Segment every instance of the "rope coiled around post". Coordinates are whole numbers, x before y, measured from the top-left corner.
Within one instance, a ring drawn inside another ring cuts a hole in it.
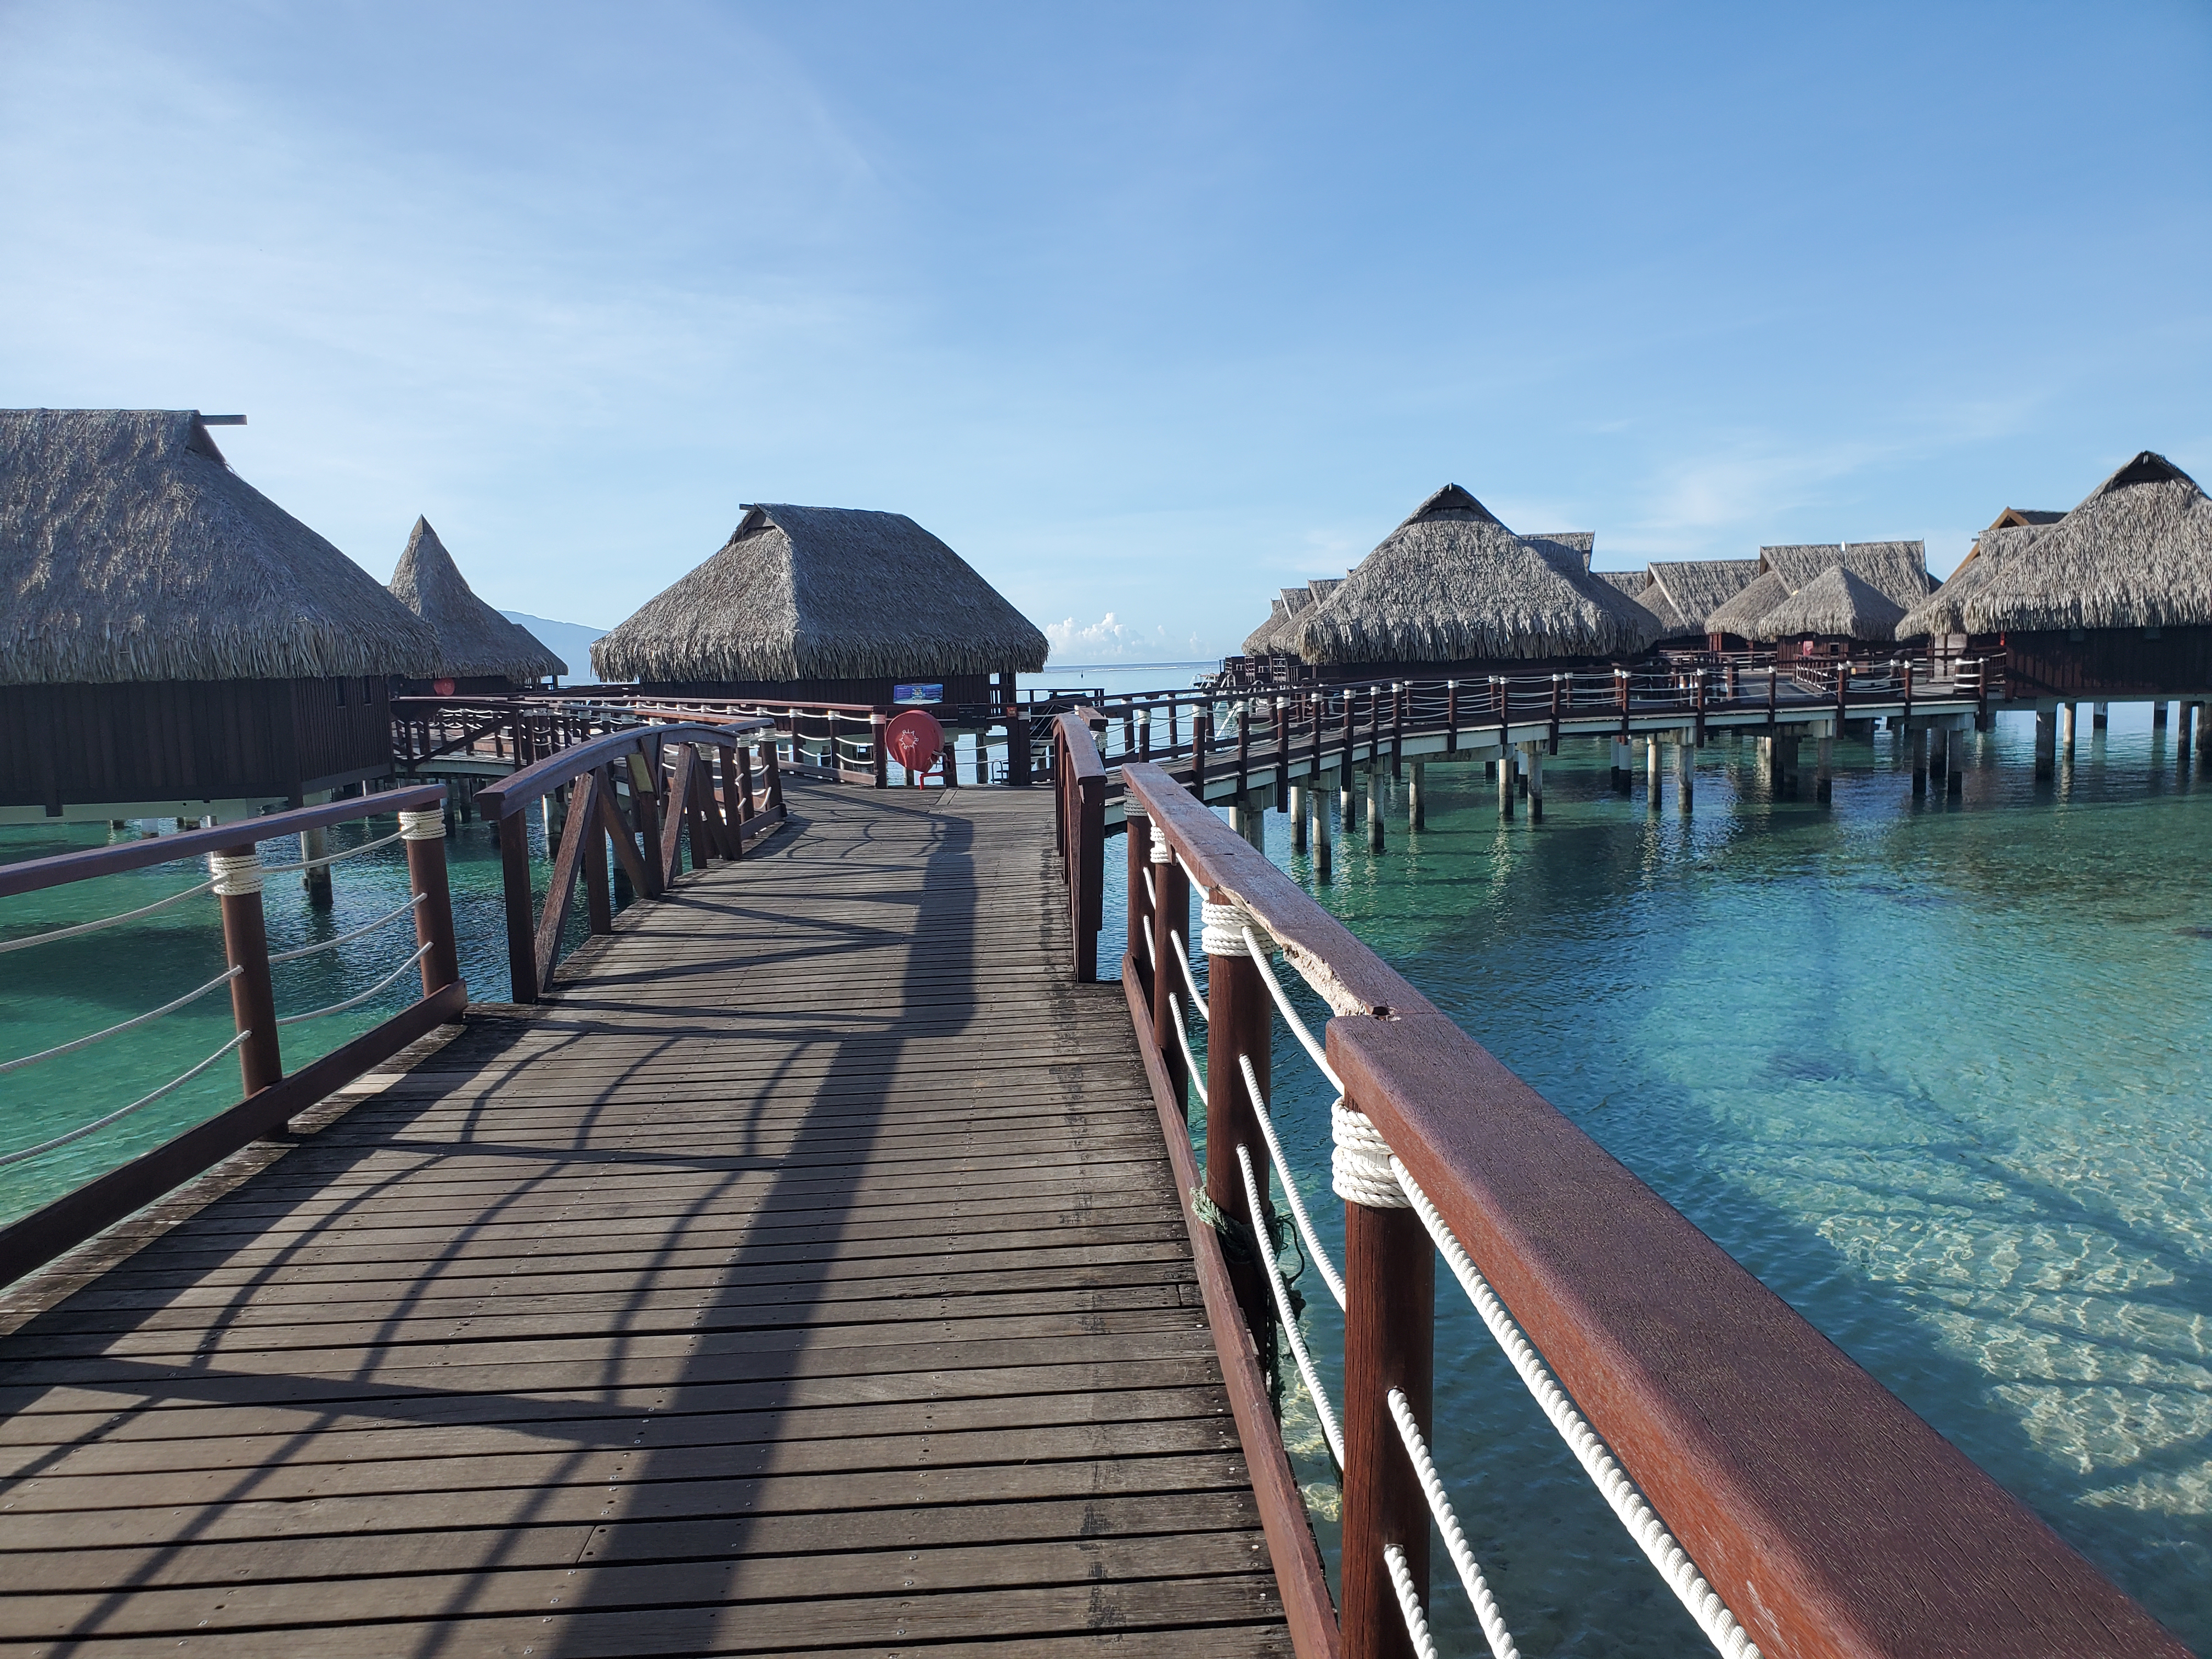
[[[220,896],[240,896],[262,892],[264,885],[264,872],[258,853],[234,854],[217,853],[209,854],[208,861],[212,878],[213,890]]]
[[[409,841],[437,840],[444,838],[446,833],[444,811],[441,806],[418,810],[402,810],[398,814],[401,838]]]
[[[1206,956],[1247,957],[1253,953],[1245,938],[1251,921],[1241,905],[1232,902],[1218,904],[1209,900],[1203,902],[1201,945]]]
[[[1341,1095],[1331,1105],[1331,1119],[1334,1143],[1332,1159],[1332,1188],[1341,1200],[1370,1208],[1392,1209],[1413,1207],[1394,1170],[1391,1150],[1366,1115],[1348,1106]]]

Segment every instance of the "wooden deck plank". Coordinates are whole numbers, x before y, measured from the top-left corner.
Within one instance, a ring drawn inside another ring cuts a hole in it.
[[[1290,1651],[1150,1095],[1113,988],[1071,984],[1043,793],[799,789],[797,823],[743,864],[694,874],[588,950],[540,1010],[488,1012],[404,1077],[185,1218],[144,1222],[142,1245],[94,1273],[58,1263],[55,1285],[76,1287],[0,1344],[0,1652],[152,1653],[213,1642],[226,1655],[775,1653],[1092,1656]]]

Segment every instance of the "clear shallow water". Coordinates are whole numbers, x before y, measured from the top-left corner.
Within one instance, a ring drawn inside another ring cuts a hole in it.
[[[1833,805],[1768,799],[1747,741],[1702,751],[1693,815],[1609,793],[1604,745],[1569,744],[1547,766],[1547,822],[1501,828],[1480,768],[1429,766],[1426,830],[1407,833],[1401,785],[1380,857],[1340,831],[1322,902],[1446,1011],[2202,1652],[2212,1650],[2212,778],[2176,784],[2168,745],[2142,708],[2120,709],[2054,786],[2031,780],[2032,722],[2012,717],[1973,744],[1963,800],[1914,799],[1887,738],[1839,747]],[[1449,1279],[1439,1274],[1438,1462],[1524,1652],[1656,1656],[1711,1651],[1588,1485]],[[1328,1190],[1328,1093],[1288,1041],[1278,1042],[1279,1121],[1333,1242],[1341,1228]],[[1335,1495],[1311,1411],[1294,1398],[1285,1413],[1328,1549]],[[1437,1555],[1435,1602],[1448,1650],[1484,1650],[1446,1559]],[[1341,1323],[1310,1271],[1309,1330],[1336,1392]],[[1310,865],[1268,814],[1269,854],[1312,888]]]

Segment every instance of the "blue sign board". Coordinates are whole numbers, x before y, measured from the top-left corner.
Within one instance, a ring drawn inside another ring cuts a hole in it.
[[[942,683],[895,684],[893,702],[899,704],[936,704],[944,702],[944,687]]]

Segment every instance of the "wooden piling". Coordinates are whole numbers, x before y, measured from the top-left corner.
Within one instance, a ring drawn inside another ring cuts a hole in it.
[[[1310,793],[1313,847],[1316,876],[1318,880],[1329,880],[1333,873],[1333,854],[1328,806],[1329,790],[1317,781],[1316,786]]]
[[[1832,762],[1833,736],[1825,735],[1818,738],[1817,750],[1816,800],[1827,803],[1832,798],[1833,765]]]
[[[1914,724],[1910,734],[1911,748],[1911,791],[1914,795],[1923,795],[1927,790],[1929,769],[1929,744],[1927,729],[1924,725]]]
[[[1964,730],[1954,730],[1946,740],[1946,792],[1948,796],[1963,796],[1964,764],[1966,748],[1966,735]]]
[[[2109,702],[2094,702],[2092,706],[2092,732],[2107,730],[2109,724]]]
[[[1383,1553],[1393,1544],[1403,1550],[1418,1598],[1427,1604],[1431,1516],[1388,1401],[1392,1389],[1401,1391],[1424,1438],[1431,1436],[1435,1247],[1418,1218],[1409,1210],[1346,1205],[1344,1417],[1345,1454],[1341,1596],[1344,1659],[1411,1659],[1413,1652]]]
[[[1514,818],[1516,752],[1510,746],[1502,746],[1496,773],[1498,793],[1498,812],[1501,821],[1509,822]]]
[[[2169,724],[2169,704],[2166,701],[2161,700],[2154,702],[2152,706],[2152,723],[2154,730],[2166,729]]]
[[[326,859],[329,852],[327,827],[319,826],[304,831],[300,836],[301,855],[307,866],[301,872],[301,884],[311,906],[319,908],[329,908],[334,902],[331,871],[328,862],[318,862]]]
[[[1409,829],[1425,828],[1425,763],[1416,760],[1411,766],[1407,795]]]
[[[1661,757],[1660,745],[1656,733],[1647,733],[1644,738],[1647,810],[1656,811],[1662,803]]]
[[[2057,743],[2057,716],[2056,708],[2050,709],[2039,709],[2036,714],[2033,775],[2039,780],[2051,779],[2054,775]]]
[[[1309,845],[1308,828],[1305,813],[1305,799],[1308,792],[1304,787],[1293,785],[1288,788],[1286,804],[1291,834],[1291,848],[1294,852],[1305,852]]]
[[[1524,786],[1529,802],[1529,819],[1532,824],[1540,823],[1543,817],[1542,763],[1546,745],[1540,743],[1533,742],[1523,745]]]
[[[2078,715],[2078,705],[2069,702],[2061,703],[2058,708],[2059,745],[2069,763],[2073,757],[2075,746],[2075,735]]]
[[[1692,732],[1683,731],[1676,733],[1676,757],[1678,808],[1681,814],[1687,816],[1692,812],[1693,801],[1695,746]]]
[[[249,1097],[280,1081],[282,1068],[262,894],[262,881],[257,845],[250,841],[216,854],[216,891],[220,906],[227,963],[236,973],[230,984],[235,1030],[248,1034],[239,1048],[242,1092]]]
[[[1379,770],[1370,770],[1366,792],[1366,817],[1367,847],[1370,853],[1379,853],[1385,849],[1385,835],[1382,805],[1381,799],[1382,778]]]

